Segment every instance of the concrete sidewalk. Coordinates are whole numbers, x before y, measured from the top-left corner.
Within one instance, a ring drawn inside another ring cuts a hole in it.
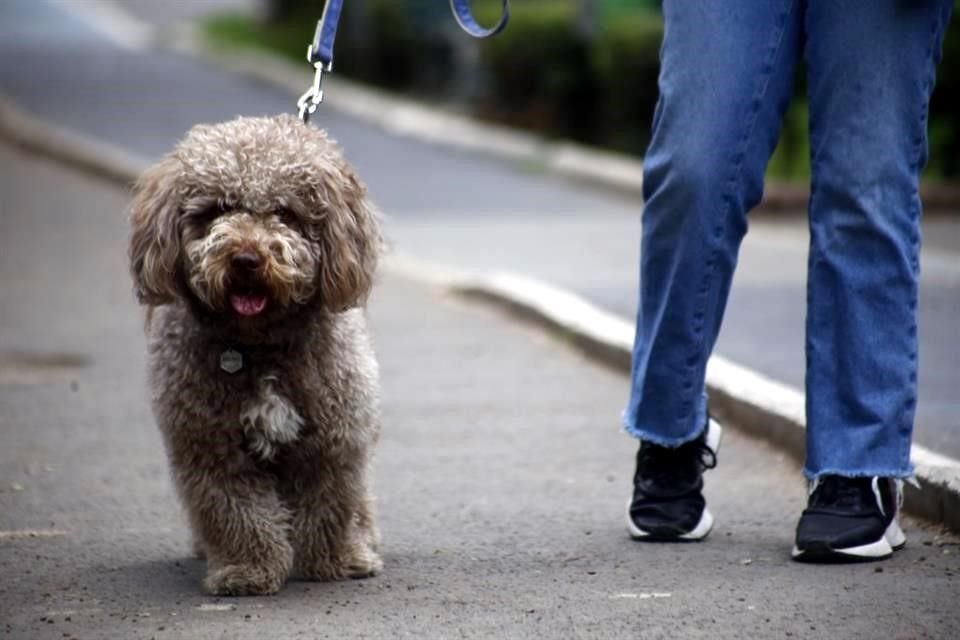
[[[626,394],[626,380],[540,332],[492,310],[399,278],[383,278],[372,296],[371,321],[383,376],[384,435],[378,454],[376,482],[386,563],[384,574],[371,580],[328,584],[294,582],[274,598],[214,600],[198,591],[203,564],[191,558],[187,533],[170,487],[160,441],[149,414],[141,326],[125,267],[125,191],[4,146],[0,149],[0,262],[4,291],[0,314],[0,604],[0,637],[21,638],[543,638],[949,638],[960,626],[960,547],[956,539],[908,520],[909,547],[882,565],[804,566],[788,560],[793,528],[805,497],[796,467],[774,450],[728,430],[717,469],[708,474],[707,496],[718,522],[710,539],[699,545],[643,545],[627,539],[622,516],[632,470],[633,442],[618,432],[616,416]]]

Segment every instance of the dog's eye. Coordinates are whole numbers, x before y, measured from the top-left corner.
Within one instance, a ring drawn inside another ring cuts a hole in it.
[[[232,210],[233,206],[222,198],[215,200],[197,203],[193,206],[189,207],[185,213],[190,222],[197,224],[207,224],[228,211]]]
[[[281,206],[274,209],[272,213],[279,221],[288,226],[296,227],[299,222],[299,219],[295,212],[290,209],[291,208]]]

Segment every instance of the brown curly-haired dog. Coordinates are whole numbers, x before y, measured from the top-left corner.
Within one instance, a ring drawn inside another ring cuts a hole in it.
[[[242,118],[222,124],[195,127],[169,155],[144,173],[135,187],[129,255],[138,300],[148,306],[148,339],[154,412],[165,442],[177,489],[187,511],[198,550],[208,559],[205,589],[214,594],[267,594],[277,592],[290,574],[321,580],[371,576],[381,568],[367,470],[379,430],[377,366],[366,330],[363,306],[372,282],[380,246],[377,216],[354,172],[326,134],[291,117],[272,118]]]

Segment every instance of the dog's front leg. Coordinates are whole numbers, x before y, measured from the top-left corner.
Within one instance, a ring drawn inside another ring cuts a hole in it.
[[[288,539],[290,514],[279,499],[273,481],[265,475],[255,473],[233,474],[210,472],[201,475],[194,472],[178,474],[178,482],[196,538],[200,541],[207,557],[208,571],[203,585],[208,592],[218,595],[258,595],[275,593],[282,587],[292,567],[293,549]]]
[[[332,469],[327,466],[327,473],[319,474],[306,487],[301,481],[298,493],[287,496],[293,510],[292,535],[296,551],[295,572],[304,578],[315,580],[335,580],[347,578],[363,578],[375,575],[382,569],[382,560],[375,550],[379,537],[374,524],[372,500],[367,494],[362,470],[345,468]]]

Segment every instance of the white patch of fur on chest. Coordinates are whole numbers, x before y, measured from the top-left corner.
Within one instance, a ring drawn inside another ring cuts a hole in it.
[[[297,438],[304,422],[290,401],[277,392],[275,388],[276,377],[266,376],[260,380],[256,397],[249,401],[239,417],[246,435],[249,439],[252,452],[263,459],[272,459],[276,452],[276,445],[293,442]]]

